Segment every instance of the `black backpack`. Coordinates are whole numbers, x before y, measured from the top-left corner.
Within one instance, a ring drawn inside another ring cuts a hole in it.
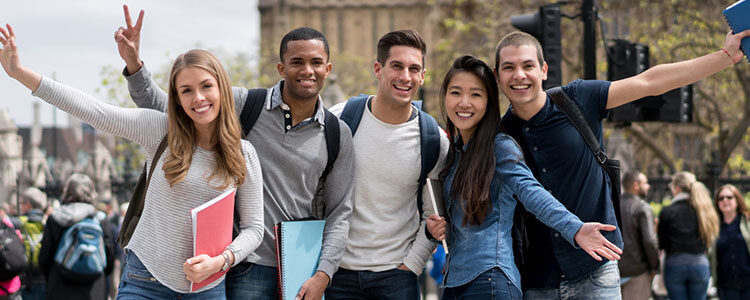
[[[25,247],[23,243],[16,233],[15,229],[0,221],[0,281],[7,281],[19,275],[27,268],[28,264]]]

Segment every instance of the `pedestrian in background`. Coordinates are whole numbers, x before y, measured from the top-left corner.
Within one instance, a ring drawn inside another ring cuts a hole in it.
[[[722,300],[729,300],[750,299],[750,213],[740,192],[734,185],[728,184],[721,187],[716,194],[714,201],[721,223],[718,239],[709,252],[711,260],[712,274],[715,284],[718,289],[719,295]]]

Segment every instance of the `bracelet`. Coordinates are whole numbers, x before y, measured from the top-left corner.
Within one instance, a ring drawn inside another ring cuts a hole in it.
[[[229,268],[229,260],[230,260],[229,256],[226,252],[222,252],[222,256],[224,259],[224,263],[220,271],[223,272],[228,270]]]
[[[733,63],[736,63],[729,52],[725,49],[724,48],[720,48],[730,59]]]

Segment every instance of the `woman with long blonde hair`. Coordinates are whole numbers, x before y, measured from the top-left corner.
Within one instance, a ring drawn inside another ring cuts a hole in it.
[[[664,267],[664,280],[670,299],[705,299],[707,291],[710,274],[709,262],[706,255],[707,248],[715,241],[719,233],[719,224],[718,217],[712,203],[710,194],[704,185],[696,180],[696,176],[689,172],[679,172],[674,175],[669,185],[673,196],[672,204],[662,209],[659,217],[658,230],[659,247],[667,252]]]
[[[0,27],[0,62],[8,75],[29,88],[34,95],[63,110],[102,131],[134,141],[145,149],[148,165],[157,164],[145,197],[143,211],[137,226],[126,248],[127,258],[118,292],[118,299],[169,298],[200,299],[225,299],[224,276],[195,291],[191,291],[191,283],[200,282],[212,275],[242,261],[260,244],[263,235],[262,180],[259,162],[253,146],[242,138],[227,75],[220,62],[208,52],[201,50],[191,50],[179,56],[173,65],[169,81],[168,113],[145,109],[121,108],[103,103],[84,93],[42,76],[20,64],[15,34],[9,24],[6,30]],[[193,257],[192,224],[190,210],[234,188],[237,189],[236,209],[240,215],[239,233],[220,255],[212,257],[204,254]],[[158,160],[153,158],[165,135],[168,146]]]

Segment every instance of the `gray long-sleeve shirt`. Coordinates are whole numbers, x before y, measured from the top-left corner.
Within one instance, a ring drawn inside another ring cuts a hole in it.
[[[149,166],[153,163],[157,164],[145,197],[143,212],[127,248],[133,250],[153,276],[161,283],[173,290],[182,293],[190,293],[190,284],[183,270],[185,260],[194,256],[193,249],[192,224],[190,210],[220,195],[229,188],[222,190],[212,188],[222,183],[218,177],[207,183],[206,178],[216,167],[215,153],[196,146],[188,173],[182,181],[170,187],[161,166],[171,150],[167,148],[158,161],[154,162],[153,158],[160,142],[167,132],[167,118],[165,113],[152,110],[116,107],[99,101],[82,92],[44,77],[40,87],[32,94],[102,131],[134,141],[145,149]],[[242,149],[247,170],[245,182],[238,187],[238,197],[236,202],[241,218],[240,233],[227,248],[235,254],[237,264],[261,244],[263,229],[262,197],[260,165],[255,151],[248,141],[242,141]],[[221,283],[222,278],[202,288],[198,292],[212,288]]]
[[[303,122],[287,131],[285,127],[284,111],[278,101],[271,101],[276,97],[280,98],[283,81],[268,90],[264,106],[257,121],[247,137],[257,151],[263,171],[265,231],[263,241],[256,251],[248,257],[248,261],[266,266],[276,266],[276,262],[274,225],[281,221],[303,218],[312,215],[311,204],[316,192],[319,180],[327,163],[327,149],[325,140],[323,103],[318,99],[318,109],[310,122]],[[346,246],[352,208],[354,161],[351,132],[343,121],[339,121],[340,131],[340,145],[339,154],[326,180],[323,197],[326,223],[324,230],[322,250],[318,270],[326,273],[331,279],[337,269]],[[163,111],[167,108],[167,94],[160,89],[144,66],[137,72],[126,76],[131,97],[138,106]],[[247,88],[233,88],[237,114],[240,115],[247,96]]]

